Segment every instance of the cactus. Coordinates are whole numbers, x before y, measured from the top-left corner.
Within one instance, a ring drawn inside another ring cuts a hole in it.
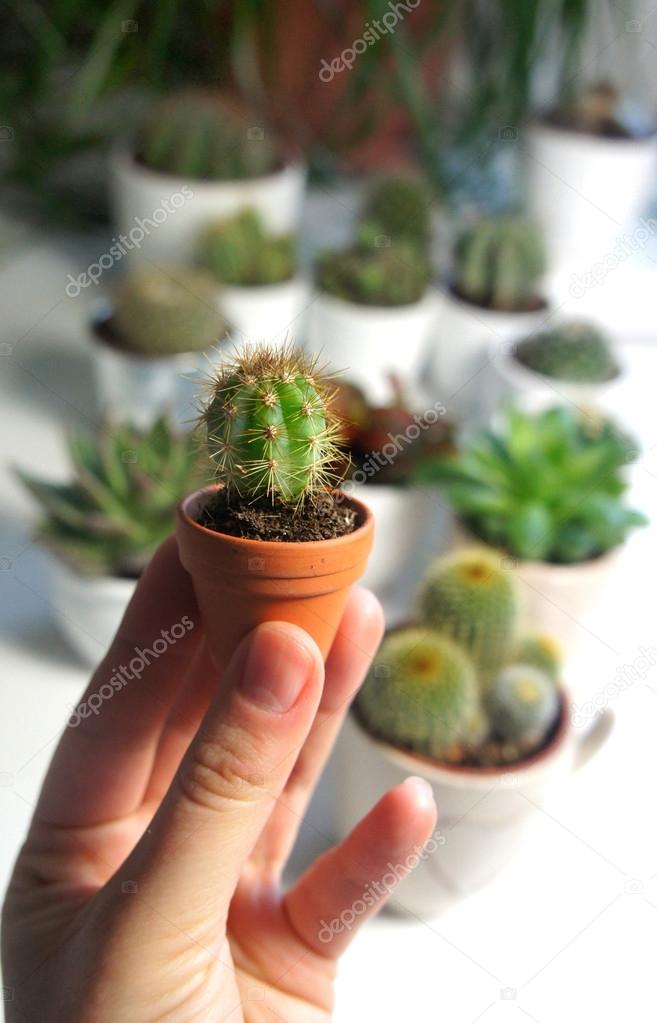
[[[574,321],[553,330],[543,331],[519,341],[514,348],[514,356],[521,364],[538,373],[557,379],[571,382],[595,384],[609,381],[618,375],[619,369],[607,336],[595,326],[584,322]]]
[[[538,282],[545,269],[546,261],[543,239],[537,226],[519,215],[507,215],[483,219],[466,229],[458,239],[455,250],[454,285],[458,294],[468,301],[496,310],[522,311],[536,307]]]
[[[417,752],[439,759],[451,758],[458,753],[459,746],[466,742],[479,717],[479,698],[474,668],[465,653],[448,639],[424,628],[409,628],[386,636],[358,697],[357,706],[362,721],[373,734],[387,741],[408,747]]]
[[[405,241],[422,251],[426,250],[431,237],[431,206],[428,192],[422,183],[409,177],[388,177],[380,180],[374,187],[366,200],[361,228],[361,239],[368,239],[383,235],[395,241]]]
[[[72,436],[68,444],[75,473],[73,480],[64,484],[47,482],[22,471],[18,471],[19,478],[41,506],[46,516],[39,530],[39,539],[82,575],[108,575],[133,578],[139,574],[157,546],[173,529],[177,504],[196,484],[200,477],[196,446],[189,433],[177,434],[163,416],[146,431],[127,425],[115,428],[105,425],[96,440],[81,434]]]
[[[553,680],[544,672],[534,666],[518,663],[506,667],[495,679],[486,695],[486,706],[491,724],[495,732],[505,741],[521,743],[525,747],[538,748],[556,721],[560,703],[558,690]]]
[[[513,658],[514,662],[530,665],[542,671],[555,682],[559,679],[561,668],[561,654],[556,644],[551,637],[538,633],[522,636],[514,652]]]
[[[330,483],[336,481],[333,470],[339,455],[337,441],[340,431],[339,423],[331,408],[332,391],[313,363],[289,347],[280,350],[261,347],[245,352],[233,363],[223,365],[210,386],[210,394],[203,413],[209,452],[218,480],[223,482],[228,492],[252,499],[264,498],[287,503],[314,497]]]
[[[467,652],[476,667],[481,683],[485,686],[508,660],[516,632],[518,612],[518,598],[515,583],[510,573],[502,568],[499,554],[485,548],[474,548],[436,559],[429,569],[419,596],[420,617],[424,624],[451,638]]]
[[[281,162],[275,145],[271,142],[268,129],[250,123],[247,111],[221,97],[208,92],[189,90],[168,96],[159,103],[151,113],[142,129],[137,151],[139,159],[151,169],[191,179],[222,180],[250,179],[272,173]]]
[[[431,277],[430,265],[426,257],[411,245],[401,242],[390,245],[380,246],[357,245],[347,249],[324,252],[319,258],[316,269],[316,279],[319,289],[333,296],[356,304],[370,306],[399,306],[415,303],[423,297]]]
[[[276,284],[290,279],[294,276],[296,264],[295,240],[292,235],[271,235],[267,233],[257,211],[247,208],[232,218],[210,224],[203,233],[200,244],[200,263],[222,283],[239,286],[254,286]]]
[[[124,277],[117,288],[114,305],[113,323],[120,340],[133,350],[148,356],[171,355],[193,351],[203,351],[219,341],[226,330],[217,303],[216,285],[209,275],[185,267],[148,265],[138,268]]]

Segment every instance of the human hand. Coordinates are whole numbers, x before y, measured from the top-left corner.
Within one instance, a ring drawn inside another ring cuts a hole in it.
[[[322,941],[322,922],[339,918],[387,868],[427,840],[436,822],[431,789],[415,778],[390,791],[340,845],[320,857],[285,894],[279,881],[304,812],[348,706],[363,677],[382,634],[382,616],[377,602],[366,590],[353,592],[325,668],[313,639],[296,627],[279,622],[260,626],[242,642],[220,680],[207,654],[190,581],[180,565],[172,538],[160,548],[143,577],[111,649],[94,676],[56,751],[7,895],[3,933],[4,981],[14,997],[7,1005],[7,1023],[191,1023],[285,1021],[289,1023],[319,1023],[330,1018],[336,961],[355,933],[345,929]],[[137,678],[122,685],[108,681],[133,658],[180,622],[190,624]],[[386,890],[359,918],[358,925],[378,909]]]

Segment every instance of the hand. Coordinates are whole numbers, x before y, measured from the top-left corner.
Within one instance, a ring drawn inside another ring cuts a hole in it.
[[[189,578],[181,568],[172,538],[160,548],[142,579],[108,655],[97,670],[56,751],[7,895],[4,923],[4,982],[13,992],[7,1023],[201,1023],[229,1020],[317,1023],[330,1019],[335,963],[355,933],[344,927],[328,939],[321,925],[339,918],[387,868],[427,840],[436,822],[430,788],[416,778],[390,791],[339,846],[320,857],[284,895],[279,880],[311,793],[351,700],[382,636],[382,616],[376,600],[364,590],[352,594],[326,666],[309,635],[283,622],[260,626],[242,642],[220,680],[208,657]],[[375,912],[382,898],[378,894],[356,924]],[[139,678],[134,658],[151,661]],[[151,659],[145,648],[161,648],[165,651]]]

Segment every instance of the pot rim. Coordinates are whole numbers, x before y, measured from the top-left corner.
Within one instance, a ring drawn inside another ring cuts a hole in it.
[[[611,347],[618,367],[618,373],[608,380],[596,382],[573,381],[551,376],[537,371],[519,361],[515,355],[514,348],[517,343],[525,339],[526,335],[522,334],[507,345],[500,345],[498,341],[492,343],[492,358],[499,370],[508,377],[527,387],[538,385],[560,387],[567,391],[593,394],[601,393],[619,385],[626,379],[627,374],[625,362],[616,343]]]
[[[114,304],[107,298],[99,298],[91,306],[88,316],[88,326],[93,342],[99,345],[103,351],[109,352],[118,357],[124,357],[133,364],[140,363],[152,367],[160,366],[174,368],[179,372],[191,369],[190,362],[200,361],[205,354],[212,351],[223,343],[226,338],[225,334],[207,349],[192,350],[179,352],[147,354],[126,344],[120,345],[114,345],[103,336],[102,328],[113,321]]]
[[[459,516],[455,516],[456,525],[460,531],[462,539],[473,546],[484,546],[499,551],[502,556],[513,563],[513,571],[520,573],[524,571],[538,573],[549,573],[554,576],[559,575],[572,581],[576,574],[585,571],[594,571],[605,568],[614,561],[625,544],[608,550],[594,558],[584,561],[568,563],[556,563],[531,559],[523,560],[484,540],[471,531]]]
[[[274,284],[254,285],[242,285],[223,283],[217,279],[216,283],[221,294],[230,293],[239,298],[252,298],[275,297],[279,294],[293,290],[300,290],[310,288],[311,282],[307,274],[297,271],[292,277]]]
[[[657,141],[657,128],[648,134],[621,138],[617,137],[603,136],[598,134],[551,124],[547,121],[539,117],[533,120],[529,126],[530,133],[540,133],[560,137],[565,140],[599,148],[613,149],[618,150],[642,149],[651,150]]]
[[[344,312],[349,311],[350,314],[364,319],[383,316],[390,317],[402,318],[410,313],[414,314],[420,311],[425,311],[429,312],[438,300],[440,296],[434,282],[429,282],[422,296],[414,302],[396,305],[373,305],[354,302],[333,295],[321,289],[315,285],[315,308],[318,302],[325,302]]]
[[[281,166],[269,173],[247,178],[237,178],[210,180],[183,176],[153,169],[138,161],[133,150],[130,146],[124,144],[114,147],[110,160],[118,170],[127,172],[143,180],[153,179],[164,182],[186,184],[191,184],[194,190],[207,193],[219,189],[246,185],[272,183],[292,172],[306,174],[306,163],[301,159],[282,152],[281,157]]]
[[[493,309],[468,300],[454,290],[454,282],[448,279],[443,281],[440,290],[443,300],[449,302],[457,308],[468,310],[476,310],[479,317],[486,317],[496,321],[509,320],[518,320],[523,317],[527,319],[535,319],[546,316],[552,312],[553,302],[542,294],[537,295],[542,304],[537,309],[523,310],[503,310]]]

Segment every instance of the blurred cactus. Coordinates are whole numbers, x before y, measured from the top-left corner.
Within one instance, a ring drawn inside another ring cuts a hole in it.
[[[514,346],[514,357],[522,364],[535,372],[564,381],[587,384],[605,383],[619,374],[619,366],[613,354],[610,339],[594,325],[584,322],[575,321],[551,330],[543,331],[525,338]]]
[[[533,666],[542,671],[555,682],[559,680],[562,659],[561,654],[556,644],[551,637],[538,633],[533,633],[521,637],[514,652],[513,658],[514,662]]]
[[[525,747],[538,748],[557,719],[560,703],[559,694],[554,681],[538,668],[523,664],[515,664],[506,667],[494,680],[486,696],[486,705],[490,721],[494,730],[504,741],[521,743]]]
[[[408,177],[393,176],[382,179],[375,184],[365,202],[361,232],[361,240],[369,241],[379,236],[387,237],[394,241],[402,241],[414,246],[421,251],[426,250],[431,237],[431,203],[428,191],[421,181]]]
[[[201,238],[200,247],[200,261],[205,268],[224,284],[239,286],[254,286],[276,284],[290,279],[294,276],[296,265],[295,238],[291,235],[274,236],[267,233],[259,215],[253,209],[244,209],[234,217],[208,225]]]
[[[429,284],[431,273],[428,260],[411,245],[405,242],[379,246],[357,245],[344,250],[328,251],[320,255],[316,269],[317,286],[325,293],[352,303],[369,306],[399,306],[415,303],[422,298]]]
[[[466,229],[459,238],[455,246],[453,281],[457,293],[466,300],[498,311],[521,311],[535,308],[538,301],[537,289],[539,280],[546,267],[544,243],[539,228],[518,214],[484,218]]]

